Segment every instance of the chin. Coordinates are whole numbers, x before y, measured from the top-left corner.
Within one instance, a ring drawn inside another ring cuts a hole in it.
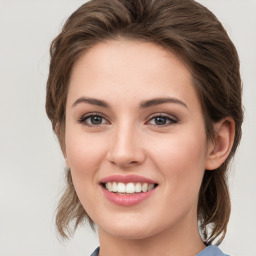
[[[112,236],[118,237],[121,239],[141,239],[149,237],[153,235],[154,235],[154,233],[151,226],[147,223],[142,223],[139,221],[133,222],[128,220],[124,220],[122,221],[118,220],[113,223],[108,222],[102,225],[98,226],[98,229],[99,233],[102,232],[107,233]]]
[[[170,223],[158,223],[156,221],[141,217],[135,216],[134,215],[134,219],[130,218],[129,219],[125,218],[123,218],[122,222],[120,219],[115,221],[114,223],[109,223],[111,222],[107,221],[100,226],[98,226],[99,233],[102,232],[106,234],[110,235],[114,237],[118,237],[120,239],[138,240],[145,239],[152,237],[158,234],[163,232],[166,228],[166,224],[167,224],[169,227]]]

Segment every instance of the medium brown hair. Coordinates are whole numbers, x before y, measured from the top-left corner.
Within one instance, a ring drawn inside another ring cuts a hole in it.
[[[225,117],[231,117],[235,123],[235,137],[232,149],[228,158],[220,167],[213,171],[205,171],[199,194],[198,209],[198,217],[199,227],[204,241],[210,243],[218,237],[220,243],[225,235],[230,214],[230,200],[227,182],[227,173],[228,165],[237,148],[240,140],[243,115],[241,100],[241,82],[239,70],[239,61],[236,49],[218,19],[206,8],[192,0],[93,0],[84,4],[68,18],[61,32],[53,41],[50,49],[51,59],[47,88],[46,107],[47,114],[58,137],[63,151],[65,152],[65,110],[70,76],[74,64],[83,53],[98,43],[108,40],[115,40],[119,38],[152,42],[174,52],[188,64],[194,80],[194,85],[200,98],[204,114],[206,133],[209,138],[214,139],[214,133],[213,124]],[[67,187],[59,203],[56,222],[59,233],[64,237],[68,237],[80,223],[87,219],[93,228],[93,222],[80,203],[74,188],[70,170],[66,170]],[[73,221],[74,229],[70,228]]]

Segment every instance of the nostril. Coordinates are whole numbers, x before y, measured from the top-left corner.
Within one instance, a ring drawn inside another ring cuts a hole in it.
[[[123,168],[133,166],[139,164],[139,161],[131,161],[121,160],[115,159],[117,160],[111,160],[110,163],[116,166],[121,167],[125,167]]]
[[[128,164],[137,164],[139,162],[137,161],[132,161]]]

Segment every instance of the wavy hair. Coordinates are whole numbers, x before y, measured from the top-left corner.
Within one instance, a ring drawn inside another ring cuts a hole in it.
[[[229,163],[236,150],[240,140],[243,117],[241,98],[241,82],[239,70],[239,60],[237,52],[227,33],[220,22],[207,8],[192,0],[91,0],[83,5],[72,14],[65,23],[59,35],[52,42],[50,50],[51,59],[48,79],[47,83],[46,112],[58,137],[62,150],[65,151],[65,109],[70,75],[74,64],[84,52],[100,42],[122,38],[150,42],[160,45],[176,54],[186,62],[190,69],[193,77],[194,84],[200,99],[204,115],[206,133],[209,139],[214,137],[213,124],[225,117],[231,117],[235,122],[235,139],[230,155],[220,167],[212,171],[205,171],[199,194],[198,209],[198,221],[203,240],[208,244],[217,239],[220,244],[225,235],[229,219],[231,206],[227,181],[227,172]],[[93,228],[93,222],[80,203],[74,188],[70,170],[67,170],[66,176],[67,180],[67,186],[58,206],[56,220],[57,228],[62,237],[66,238],[73,233],[77,226],[87,219]]]

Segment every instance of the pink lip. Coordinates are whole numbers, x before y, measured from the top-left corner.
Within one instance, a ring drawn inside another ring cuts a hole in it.
[[[100,183],[113,182],[120,182],[125,183],[134,182],[138,182],[152,184],[158,183],[150,179],[137,175],[114,175],[103,178],[100,182]]]
[[[142,193],[128,194],[120,194],[114,193],[109,191],[103,187],[102,188],[103,192],[107,199],[113,203],[117,205],[124,206],[133,206],[138,204],[145,200],[152,195],[153,192],[154,194],[155,189]]]
[[[108,190],[103,187],[105,186],[101,186],[104,194],[107,199],[111,202],[117,205],[124,206],[133,206],[138,204],[145,200],[149,197],[154,193],[156,189],[155,188],[149,191],[145,192],[130,194],[120,194],[108,191]],[[135,182],[146,183],[150,184],[154,184],[158,183],[150,179],[137,175],[113,175],[103,178],[100,182],[100,184],[110,182],[120,182],[124,183]]]

